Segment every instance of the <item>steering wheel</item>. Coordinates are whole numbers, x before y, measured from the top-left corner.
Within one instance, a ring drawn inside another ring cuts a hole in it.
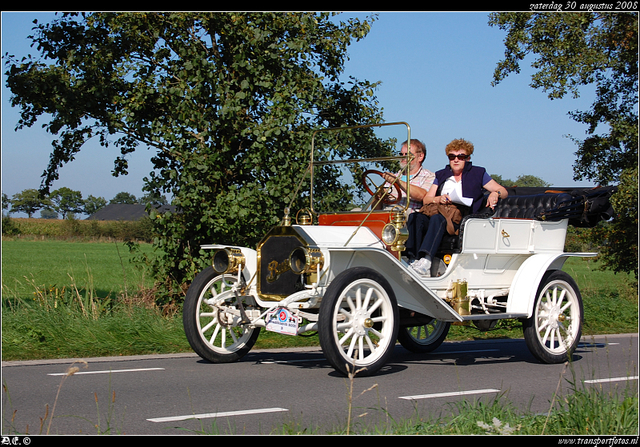
[[[362,176],[362,181],[367,192],[373,196],[380,191],[384,191],[384,196],[381,202],[386,205],[392,205],[398,203],[402,197],[402,191],[397,181],[390,185],[395,188],[396,192],[395,198],[390,195],[391,189],[383,187],[387,183],[383,176],[383,172],[376,170],[366,170]],[[369,176],[378,176],[383,180],[379,185]],[[375,191],[368,185],[369,181],[375,189]]]

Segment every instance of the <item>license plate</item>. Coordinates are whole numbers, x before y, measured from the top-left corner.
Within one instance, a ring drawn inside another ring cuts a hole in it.
[[[302,318],[295,315],[288,309],[283,307],[277,307],[267,312],[266,317],[266,330],[287,335],[297,335],[299,323]]]

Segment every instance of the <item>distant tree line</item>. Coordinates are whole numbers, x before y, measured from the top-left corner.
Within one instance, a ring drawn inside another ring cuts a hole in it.
[[[168,204],[167,198],[163,195],[148,193],[139,198],[129,192],[118,192],[109,202],[103,197],[97,197],[90,195],[84,200],[81,192],[73,190],[67,187],[62,187],[43,197],[38,189],[27,189],[15,194],[10,198],[2,192],[2,211],[8,211],[8,214],[22,212],[30,218],[39,210],[41,218],[52,219],[74,217],[78,214],[85,214],[90,216],[108,204],[139,204],[164,205]],[[515,180],[503,179],[500,175],[492,174],[493,178],[504,186],[543,187],[551,185],[538,177],[531,175],[521,175]]]
[[[501,185],[505,187],[547,187],[552,185],[538,177],[531,175],[521,175],[517,177],[515,181],[508,179],[503,179],[502,176],[495,174],[491,174],[492,178]]]
[[[105,198],[90,195],[84,200],[81,192],[73,190],[67,187],[62,187],[43,197],[37,189],[27,189],[15,194],[10,198],[2,192],[2,211],[8,210],[8,214],[22,212],[30,218],[39,210],[41,218],[52,219],[74,217],[78,214],[91,215],[109,204],[140,204],[163,205],[168,203],[166,197],[150,193],[146,194],[139,198],[129,192],[119,192],[109,202]]]
[[[8,210],[8,214],[22,212],[30,218],[40,209],[40,218],[51,219],[74,217],[78,214],[85,214],[90,216],[108,204],[139,204],[164,205],[168,204],[167,198],[163,195],[148,193],[139,198],[129,192],[118,192],[109,202],[105,198],[90,195],[84,200],[81,192],[73,190],[67,187],[62,187],[43,197],[37,189],[27,189],[15,194],[10,198],[2,192],[2,211]],[[521,175],[515,181],[504,179],[500,175],[492,174],[493,178],[504,186],[543,187],[551,185],[538,177],[531,175]]]

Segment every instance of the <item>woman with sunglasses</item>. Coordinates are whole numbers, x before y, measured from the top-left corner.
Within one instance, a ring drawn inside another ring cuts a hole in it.
[[[472,165],[470,158],[474,150],[473,144],[463,139],[455,139],[446,146],[445,151],[450,163],[443,169],[436,172],[436,178],[422,202],[426,205],[430,203],[455,203],[461,211],[463,215],[476,213],[485,205],[493,209],[497,203],[499,199],[504,199],[508,194],[506,189],[491,178],[484,168]],[[409,238],[406,244],[406,256],[416,259],[410,264],[414,270],[424,276],[430,276],[432,258],[439,246],[446,229],[447,222],[443,215],[438,214],[428,217],[421,213],[412,213],[409,217],[407,224],[409,232]],[[485,191],[489,192],[486,202],[484,201]]]

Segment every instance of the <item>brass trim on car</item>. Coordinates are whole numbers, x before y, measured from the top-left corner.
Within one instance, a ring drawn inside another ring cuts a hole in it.
[[[230,273],[234,273],[238,271],[238,268],[244,269],[245,263],[245,257],[241,250],[234,248],[227,248],[223,249],[219,249],[214,252],[212,260],[212,266],[215,272],[221,274]]]
[[[292,252],[299,247],[308,248],[313,242],[300,233],[292,226],[278,226],[271,229],[269,233],[261,240],[257,247],[257,292],[261,299],[267,301],[280,301],[304,287],[302,274],[296,272],[291,269],[290,258]],[[265,245],[268,245],[269,253],[265,253]]]

